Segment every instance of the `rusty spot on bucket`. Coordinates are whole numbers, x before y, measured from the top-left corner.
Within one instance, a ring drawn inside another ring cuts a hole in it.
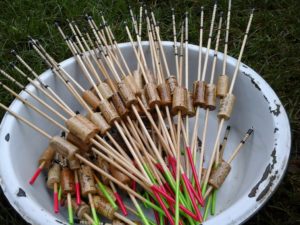
[[[244,75],[250,78],[251,82],[255,87],[257,89],[260,91],[261,91],[261,89],[257,82],[255,80],[251,75],[244,72],[243,73]]]
[[[21,188],[19,188],[17,195],[17,197],[26,197],[26,195],[25,191]]]
[[[261,178],[258,183],[254,186],[248,195],[249,198],[252,198],[256,196],[258,190],[260,185],[269,177],[269,174],[271,174],[274,168],[274,166],[277,162],[276,152],[276,148],[274,148],[271,154],[272,160],[272,162],[268,164]],[[273,184],[273,182],[275,180],[276,176],[274,175],[270,177],[270,180],[268,184],[264,190],[260,193],[257,199],[264,193],[265,193],[269,192],[267,191],[266,190],[268,186],[268,190],[270,189]],[[279,172],[277,171],[274,173],[276,174]],[[275,178],[273,179],[272,177],[275,176]],[[271,184],[272,182],[272,185],[269,184]]]
[[[274,176],[273,174],[270,178],[269,182],[265,188],[264,189],[259,195],[256,199],[256,201],[259,201],[264,198],[264,197],[270,190],[273,185],[275,178],[276,180],[276,176],[278,173],[278,171],[276,171]]]
[[[8,143],[10,139],[10,134],[8,132],[5,137],[5,139]]]
[[[280,104],[276,103],[275,99],[274,102],[276,106],[275,110],[274,108],[273,110],[271,107],[270,105],[269,108],[270,113],[271,113],[276,116],[278,116],[280,113]]]

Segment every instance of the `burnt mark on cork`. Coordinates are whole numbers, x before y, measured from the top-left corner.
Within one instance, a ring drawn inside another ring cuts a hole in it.
[[[281,113],[280,108],[280,104],[276,103],[275,99],[274,102],[276,106],[276,108],[274,109],[271,108],[271,106],[269,106],[269,110],[270,112],[271,113],[275,116],[277,116]]]
[[[10,139],[10,133],[7,133],[5,137],[5,139],[8,143]]]
[[[274,129],[274,133],[278,133],[276,132],[279,131],[279,128],[275,127]]]
[[[275,165],[277,162],[276,152],[276,148],[274,148],[271,154],[272,160],[267,166],[261,178],[258,183],[254,186],[248,195],[249,198],[252,198],[256,196],[258,190],[260,185],[269,177],[269,174],[271,174],[273,170]],[[265,188],[259,195],[256,200],[256,201],[260,201],[258,199],[267,188],[269,186],[268,190],[270,189],[273,184],[273,182],[275,179],[278,172],[277,170],[275,173],[275,174],[270,177],[268,185]],[[268,192],[267,190],[263,196]],[[275,178],[271,178],[274,176],[275,176]],[[262,198],[261,196],[260,200]]]
[[[17,195],[17,197],[27,197],[25,191],[21,188],[19,188]]]
[[[259,195],[256,199],[256,201],[259,201],[263,199],[267,193],[269,193],[270,190],[273,185],[274,181],[275,180],[278,173],[278,171],[276,171],[274,175],[271,176],[269,182],[262,192]]]
[[[250,78],[251,82],[254,86],[254,87],[260,91],[261,91],[261,89],[257,82],[255,80],[251,75],[244,72],[242,72],[244,75]]]
[[[241,65],[243,66],[242,67],[247,68],[249,67],[244,64]]]

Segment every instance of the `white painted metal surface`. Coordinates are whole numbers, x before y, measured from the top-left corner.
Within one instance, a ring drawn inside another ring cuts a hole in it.
[[[238,144],[243,134],[252,126],[255,131],[238,156],[233,162],[231,173],[218,193],[217,204],[217,215],[209,219],[203,224],[210,225],[217,224],[228,225],[239,224],[245,221],[259,209],[270,197],[283,178],[288,162],[290,151],[291,138],[289,122],[285,111],[279,99],[269,85],[253,70],[242,63],[233,93],[237,96],[237,100],[232,117],[227,123],[232,127],[224,157],[225,161],[232,152],[234,147]],[[47,139],[20,122],[7,113],[2,120],[0,131],[0,181],[3,191],[11,204],[22,216],[28,222],[34,224],[61,224],[67,223],[67,215],[65,210],[61,210],[60,214],[55,215],[53,211],[52,195],[47,189],[45,183],[45,173],[39,177],[34,186],[30,186],[28,182],[37,167],[37,159],[47,145]],[[81,111],[83,110],[59,80],[55,78],[51,71],[48,70],[41,75],[41,79],[54,89],[69,105],[72,109]],[[50,134],[58,134],[59,130],[16,100],[10,105],[11,109],[32,121]],[[80,69],[73,58],[61,62],[62,67],[72,74],[76,80],[88,87]],[[190,45],[189,57],[190,87],[196,78],[197,66],[198,46]],[[207,143],[207,151],[211,152],[217,126],[216,111],[210,113]],[[136,62],[130,43],[119,44],[132,70]],[[173,42],[164,42],[171,73],[175,72],[174,67]],[[227,73],[230,77],[233,72],[236,60],[228,56]],[[222,55],[219,53],[216,74],[221,73]],[[42,93],[38,92],[32,85],[28,85],[29,89],[38,94],[41,98],[45,99]],[[200,116],[200,134],[201,136],[204,116],[203,109]],[[207,80],[210,76],[210,64],[212,60],[213,52],[210,52],[210,62],[208,66]],[[149,60],[150,52],[145,41],[145,52]],[[31,97],[22,91],[21,96],[32,101]],[[45,111],[40,105],[33,101],[38,107]],[[207,154],[206,161],[210,160]],[[193,119],[189,122],[193,124]]]

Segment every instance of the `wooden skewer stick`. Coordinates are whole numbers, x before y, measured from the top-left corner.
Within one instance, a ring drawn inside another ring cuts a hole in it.
[[[237,155],[245,143],[246,142],[253,132],[254,131],[252,127],[251,129],[249,129],[239,144],[233,152],[228,161],[229,164],[231,164],[231,163]]]
[[[225,74],[226,74],[227,57],[228,48],[229,34],[230,23],[231,13],[231,0],[229,0],[228,3],[227,19],[226,24],[225,38],[224,51],[222,71],[223,76]]]
[[[120,182],[109,174],[100,168],[96,166],[85,158],[80,155],[81,154],[75,153],[75,155],[74,156],[84,163],[84,164],[89,166],[102,175],[106,177],[134,196],[138,198],[142,201],[147,202],[148,205],[152,207],[156,210],[162,213],[163,213],[160,208],[153,204],[136,192],[131,189],[127,186]],[[50,139],[52,138],[49,134],[26,119],[23,117],[12,111],[0,102],[0,107],[5,110],[10,114],[33,129],[47,138]],[[95,150],[97,149],[93,148],[91,148]]]
[[[79,30],[79,29],[76,25],[76,29],[80,36],[82,36],[80,31]],[[105,21],[103,16],[102,16],[104,24],[105,23],[107,22]],[[130,139],[131,139],[131,136],[129,135],[126,136]],[[140,155],[139,157],[143,163],[143,160]],[[127,128],[123,126],[124,130],[126,131]],[[107,30],[107,34],[109,35],[108,28]],[[139,152],[137,151],[138,156],[139,154]],[[134,145],[132,142],[133,146],[134,146]],[[73,32],[75,33],[74,30]],[[92,64],[91,67],[93,66]],[[136,150],[136,147],[135,148]]]
[[[35,107],[30,103],[26,100],[22,98],[15,93],[6,86],[2,86],[6,88],[4,89],[10,90],[11,93],[14,93],[15,96],[26,105],[27,105],[38,113],[42,116],[49,120],[52,123],[57,126],[61,129],[65,131],[65,132],[69,132],[69,130],[65,128],[65,127],[58,123],[43,112]],[[49,107],[45,102],[44,105],[45,106]],[[67,119],[63,120],[66,121],[66,120]]]
[[[234,150],[231,156],[229,157],[228,164],[231,164],[234,159],[237,155],[246,142],[252,134],[254,132],[253,128],[250,128],[246,133],[238,145]],[[207,198],[213,189],[213,188],[211,185],[207,190],[204,196],[205,200]]]
[[[128,34],[130,40],[133,47],[133,49],[137,59],[141,65],[141,68],[143,73],[145,72],[144,67],[144,65],[143,65],[138,57],[136,50],[134,47],[133,41],[129,30],[127,24],[125,27]],[[168,175],[168,180],[171,181],[171,184],[174,183],[173,180],[173,178]],[[158,161],[162,161],[160,156],[157,151],[155,151],[157,155],[157,158],[160,160]],[[158,107],[156,107],[158,115],[160,115],[160,111],[159,111]],[[138,42],[140,49],[141,47],[141,45],[138,38]],[[145,75],[144,73],[145,81],[147,78],[146,73]],[[155,147],[155,150],[157,150],[157,149],[154,143],[153,143]],[[142,57],[143,55],[142,49],[141,48]],[[145,109],[145,113],[147,114],[148,113]],[[163,120],[161,119],[163,126]],[[164,161],[162,165],[163,167],[164,165]],[[180,167],[180,164],[178,164],[178,167]],[[151,146],[152,145],[151,143],[152,139],[150,142]],[[143,107],[142,103],[141,106]],[[167,131],[166,134],[168,135]],[[148,83],[148,81],[145,82]],[[167,138],[170,139],[170,138],[171,137]],[[165,171],[167,171],[166,169]],[[147,136],[147,133],[146,134]],[[179,193],[178,194],[179,196]]]
[[[117,48],[118,50],[119,48],[116,41],[115,40],[113,36],[114,43]],[[132,124],[131,120],[128,116],[127,119],[130,125],[131,124]],[[119,52],[121,56],[121,59],[123,57],[119,49]],[[109,31],[108,35],[111,34],[112,36],[112,33],[109,29],[110,33]],[[133,132],[136,133],[135,129],[133,129]],[[125,61],[124,59],[124,64],[127,65]],[[148,154],[149,153],[145,153],[147,157]],[[153,171],[155,175],[155,173],[157,172]],[[130,137],[132,136],[127,136]]]
[[[170,9],[172,10],[172,22],[173,34],[174,44],[174,48],[175,64],[175,72],[178,80],[178,73],[179,69],[178,60],[178,46],[177,42],[176,25],[175,12],[174,8]]]
[[[202,172],[203,164],[205,151],[205,147],[207,134],[208,124],[209,113],[211,109],[207,108],[205,112],[205,118],[203,131],[202,138],[201,147],[201,151],[199,163],[199,170],[198,174],[200,182],[201,184]],[[222,22],[223,16],[222,18],[223,12],[221,12],[220,15],[220,19],[219,19],[217,35],[216,39],[216,43],[215,47],[213,60],[211,72],[210,83],[212,86],[213,84],[215,74],[215,70],[218,56],[218,50],[220,37],[221,31]],[[215,162],[218,163],[218,162],[219,161]]]
[[[231,127],[230,126],[226,126],[228,127],[226,128],[222,143],[221,143],[220,147],[219,160],[222,160],[227,143],[228,139],[228,138],[230,131]]]
[[[240,51],[238,59],[233,76],[233,78],[231,82],[230,88],[228,93],[230,94],[232,93],[236,78],[238,74],[239,68],[244,50],[247,40],[248,35],[251,25],[253,17],[254,10],[253,9],[250,15],[248,23],[244,37],[242,45]],[[216,137],[214,145],[212,154],[210,160],[206,175],[203,184],[203,191],[205,191],[207,184],[209,178],[215,157],[216,151],[218,150],[218,146],[219,140],[221,134],[222,128],[224,124],[225,120],[224,116],[223,118],[220,118],[220,121]]]
[[[55,120],[39,109],[31,103],[26,99],[25,99],[20,96],[15,92],[7,86],[5,85],[0,81],[0,86],[1,86],[7,91],[19,100],[24,104],[41,115],[45,118],[52,123],[53,123],[58,127],[63,130],[66,131],[66,128],[59,123]],[[39,168],[42,169],[45,164],[44,161],[40,166]]]
[[[178,116],[178,121],[177,126],[178,124],[177,137],[177,149],[176,158],[178,163],[176,164],[178,165],[176,173],[176,182],[178,182],[178,175],[180,180],[180,172],[178,172],[178,170],[180,171],[179,165],[181,168],[180,161],[180,133],[182,120],[181,115],[181,113],[180,113],[176,116]],[[189,193],[190,197],[197,215],[199,220],[201,220],[201,215],[199,211],[198,212],[198,208],[195,203],[194,204],[190,191]],[[180,87],[182,82],[182,81],[181,77],[183,76],[180,76],[179,83]],[[183,174],[183,170],[182,173],[183,179],[187,178],[186,177],[184,173]],[[186,186],[187,190],[191,191],[191,190],[188,186],[187,188]],[[177,191],[180,189],[176,189],[179,196],[180,193]],[[154,18],[154,16],[152,13],[152,18]],[[183,31],[182,29],[182,33],[183,35]],[[169,65],[165,65],[166,67]],[[186,181],[184,184],[186,185]],[[201,189],[199,192],[201,193]],[[176,208],[176,204],[175,202],[175,206]],[[163,51],[161,48],[160,50]],[[175,184],[178,185],[178,183]],[[178,188],[178,186],[175,187]],[[203,200],[199,201],[202,202],[202,201]],[[161,53],[164,54],[163,52]],[[199,187],[200,189],[200,184]],[[175,212],[176,214],[176,209]],[[157,35],[159,35],[158,33]],[[182,168],[180,169],[182,170]],[[176,217],[175,218],[176,220]]]
[[[114,123],[126,144],[131,153],[136,161],[140,169],[146,178],[148,178],[149,180],[150,182],[150,178],[148,176],[142,165],[141,158],[137,156],[138,152],[139,151],[135,151],[133,147],[129,141],[126,136],[121,129],[121,128],[118,122],[116,120]],[[100,99],[103,98],[100,92],[98,91],[97,93]],[[92,85],[96,87],[97,88],[95,84],[90,77],[89,80],[91,81]],[[85,75],[89,76],[88,74]],[[82,66],[84,66],[83,64]]]
[[[214,4],[213,11],[211,21],[209,35],[206,50],[205,58],[203,66],[202,73],[201,81],[205,81],[205,77],[207,68],[208,58],[211,45],[211,41],[213,33],[214,23],[215,23],[215,19],[217,8],[217,2],[216,0]],[[193,156],[195,161],[196,153],[196,142],[198,134],[198,124],[200,109],[200,107],[197,107],[196,112],[196,120],[194,126],[192,140],[192,144],[191,144]],[[201,29],[200,32],[201,34]],[[202,56],[202,51],[201,53]],[[199,72],[198,75],[199,77]],[[201,51],[203,50],[199,50]]]
[[[188,53],[189,55],[188,44],[188,14],[186,11],[185,18],[185,39],[184,43],[185,53],[185,88],[187,89],[187,93],[188,95],[189,85],[189,68],[188,64],[189,62],[189,58]],[[189,116],[190,115],[186,114],[185,121],[185,130],[187,143],[189,143]],[[188,154],[185,154],[186,158],[186,170],[188,177],[190,173],[189,171],[190,165],[188,157]],[[188,148],[188,144],[186,147]],[[188,96],[187,97],[188,99]],[[196,180],[196,177],[195,178]]]
[[[97,138],[96,136],[97,140],[101,142],[101,141],[105,143],[101,143],[106,145],[106,147],[109,147],[110,151],[109,152],[107,148],[102,148],[100,149],[103,150],[107,153],[109,153],[109,155],[114,157],[114,159],[115,159],[124,166],[125,161],[124,160],[123,162],[124,158],[121,156],[120,158],[120,155],[108,145],[107,144],[104,140],[100,139],[100,137]],[[94,140],[92,142],[97,145],[99,146],[99,143]],[[133,168],[134,167],[131,167],[131,171]],[[95,152],[98,154],[99,154],[99,152]],[[137,176],[137,172],[135,172],[136,174]],[[114,152],[114,154],[111,153]],[[121,160],[122,158],[123,158],[123,160]],[[128,168],[128,165],[127,166]]]
[[[159,119],[159,121],[162,125],[163,130],[166,136],[170,146],[173,152],[175,151],[174,145],[172,141],[171,137],[167,128],[164,120],[157,104],[155,104],[155,109]],[[145,71],[148,71],[148,67],[147,66],[146,61],[142,47],[140,39],[140,38],[137,33],[136,35],[137,37],[138,46],[140,50],[142,58],[144,62],[144,64],[141,64],[141,61],[139,60],[140,65],[143,72],[146,78],[147,75]],[[127,24],[126,27],[125,27],[130,40],[132,44],[132,47],[134,47],[132,38],[129,30]],[[150,83],[148,82],[150,81],[145,79],[146,84]],[[135,50],[136,57],[138,57],[138,56]],[[169,115],[168,112],[167,115]]]
[[[164,146],[164,147],[168,149],[170,147],[166,147],[169,146],[166,144],[164,139],[159,132],[159,131],[155,124],[153,119],[149,113],[148,113],[140,99],[138,98],[139,103],[141,107],[145,113],[147,117],[150,121],[152,126],[154,126],[155,130],[159,133],[158,134],[160,140]],[[134,114],[138,117],[138,121],[141,123],[142,121],[134,105],[130,106],[135,109],[133,109]],[[146,83],[148,82],[148,79],[146,75],[145,71],[142,66],[142,69],[141,67]],[[113,75],[114,73],[117,77],[118,76],[115,70],[113,70]],[[147,130],[143,128],[144,124],[141,124],[142,128],[145,130]],[[94,30],[94,34],[97,35],[95,31]],[[140,58],[138,58],[140,64]],[[136,50],[134,48],[135,52],[136,54]],[[150,136],[146,137],[149,138],[150,138]],[[91,18],[88,19],[91,20]],[[93,29],[95,29],[94,26]],[[116,79],[119,80],[119,78]],[[156,150],[155,148],[154,150]],[[165,168],[167,168],[166,166]],[[127,28],[128,30],[128,27]],[[160,112],[159,113],[160,115]],[[152,147],[153,149],[153,146]]]
[[[152,62],[154,60],[157,70],[158,81],[158,85],[160,85],[164,83],[163,80],[163,76],[160,69],[160,64],[158,60],[158,52],[155,51],[154,46],[155,45],[154,40],[153,31],[151,27],[150,21],[146,10],[146,19],[149,30],[148,34],[150,43],[150,49],[151,47],[152,45],[153,52],[153,58]],[[173,130],[173,121],[170,114],[170,110],[168,106],[166,105],[164,106],[167,117],[167,121],[168,120],[171,138],[170,139],[167,131],[165,131],[168,141],[173,143],[174,148],[171,149],[173,154],[171,155],[175,155],[176,141],[174,128]],[[161,128],[165,129],[164,127]]]
[[[40,79],[37,73],[30,67],[16,51],[12,50],[12,54],[14,54],[19,61],[26,67],[28,71],[30,71],[33,76],[37,79],[41,86],[42,87],[46,89],[44,90],[48,90],[50,94],[62,104],[68,111],[72,111],[68,106],[64,104],[61,98],[53,91],[51,87],[48,86],[43,84],[43,83]],[[14,64],[11,65],[14,67]]]
[[[203,31],[204,27],[203,23],[204,19],[204,8],[202,5],[201,9],[200,20],[199,45],[198,64],[198,73],[197,80],[200,80],[201,78],[202,60],[202,56],[203,38]],[[191,143],[191,149],[193,156],[195,162],[196,152],[197,134],[198,125],[199,121],[199,118],[200,110],[198,106],[196,109],[196,112],[194,126],[193,133]]]

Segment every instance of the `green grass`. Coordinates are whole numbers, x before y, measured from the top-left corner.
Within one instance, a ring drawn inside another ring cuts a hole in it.
[[[229,51],[230,55],[237,56],[243,32],[248,18],[249,9],[255,7],[256,11],[250,36],[243,60],[246,64],[255,69],[271,85],[282,101],[288,114],[291,123],[293,138],[291,163],[283,182],[273,197],[263,209],[246,223],[250,225],[255,224],[289,225],[300,224],[300,213],[295,209],[299,207],[300,197],[300,180],[299,176],[300,168],[299,153],[300,119],[300,82],[299,78],[300,70],[299,62],[300,42],[300,21],[299,16],[300,2],[293,0],[263,0],[251,1],[233,0],[233,7]],[[82,1],[67,1],[51,0],[45,1],[37,0],[15,1],[1,0],[0,5],[0,67],[9,71],[7,64],[15,59],[10,54],[10,49],[16,49],[33,67],[39,73],[45,70],[46,66],[42,64],[30,48],[27,41],[28,34],[39,39],[58,61],[68,58],[70,54],[53,24],[54,20],[61,20],[64,27],[66,18],[73,19],[82,25],[86,23],[82,16],[86,13],[93,15],[95,20],[99,22],[99,11],[103,11],[107,19],[109,20],[119,42],[127,41],[127,37],[122,26],[122,21],[129,18],[126,1],[111,1],[107,0],[99,1],[86,0]],[[212,11],[212,1],[195,1],[180,1],[171,3],[166,1],[148,1],[148,4],[154,8],[157,18],[160,22],[163,38],[171,40],[170,11],[170,4],[176,8],[177,18],[187,10],[191,13],[190,42],[198,44],[199,11],[202,3],[209,12],[206,16]],[[1,193],[0,212],[0,224],[26,224],[8,204],[5,198]],[[0,101],[8,105],[12,99],[1,88],[0,93]],[[226,10],[226,2],[220,0],[220,8]],[[132,6],[136,9],[137,2],[132,2]],[[2,110],[0,116],[4,114]]]

